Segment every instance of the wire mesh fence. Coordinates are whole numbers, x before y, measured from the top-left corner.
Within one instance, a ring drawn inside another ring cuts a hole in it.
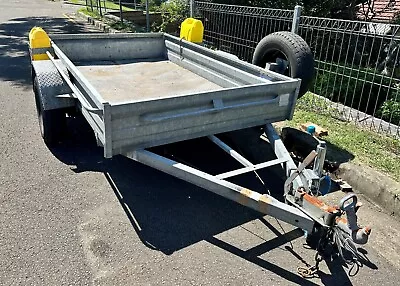
[[[321,111],[328,112],[332,115],[348,121],[353,121],[377,131],[400,137],[400,100],[399,93],[400,73],[399,64],[400,26],[392,24],[341,20],[310,17],[301,17],[298,33],[303,37],[313,50],[317,72],[315,82],[310,90],[328,100],[321,100],[316,97],[312,104],[313,108]]]
[[[327,113],[342,120],[351,121],[375,131],[388,134],[400,139],[400,63],[399,59],[400,43],[400,26],[392,24],[319,18],[303,16],[300,20],[297,33],[305,39],[314,53],[316,70],[316,78],[310,90],[313,94],[309,94],[298,104],[317,112]],[[227,5],[195,1],[195,7],[196,15],[202,19],[205,27],[205,44],[210,46],[236,55],[241,59],[251,62],[253,52],[256,45],[264,36],[277,31],[290,31],[293,23],[294,10],[285,10]]]
[[[93,12],[96,11],[101,16],[105,13],[107,12],[107,8],[106,1],[104,0],[82,0],[80,1],[75,1],[76,4],[79,4],[84,5]]]
[[[195,12],[203,21],[205,28],[205,44],[217,49],[232,53],[244,60],[251,62],[253,52],[258,42],[267,34],[277,31],[290,31],[292,26],[293,10],[283,10],[231,5],[220,4],[205,2],[199,2],[195,1]]]

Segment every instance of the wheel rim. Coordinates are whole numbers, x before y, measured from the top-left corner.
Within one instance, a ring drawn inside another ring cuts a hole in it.
[[[280,50],[276,49],[270,49],[265,53],[264,57],[264,61],[265,63],[264,67],[267,68],[269,64],[276,64],[276,65],[273,69],[274,71],[289,77],[291,77],[291,67],[287,55]]]

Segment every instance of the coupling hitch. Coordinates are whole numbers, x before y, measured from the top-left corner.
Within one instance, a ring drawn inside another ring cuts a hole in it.
[[[332,186],[332,180],[330,176],[331,171],[324,168],[327,143],[315,137],[318,142],[316,149],[312,151],[305,158],[296,168],[290,169],[284,184],[284,198],[287,203],[297,208],[314,221],[314,227],[311,233],[305,232],[309,246],[317,251],[316,258],[321,257],[324,259],[334,259],[337,257],[341,257],[344,263],[351,266],[350,273],[357,265],[356,272],[365,259],[363,255],[359,253],[357,245],[362,245],[367,243],[371,232],[371,228],[367,226],[361,228],[358,224],[357,212],[361,205],[358,201],[356,194],[352,192],[345,195],[340,201],[338,206],[331,206],[320,199],[318,196],[328,194]],[[316,259],[316,265],[305,268],[300,268],[298,272],[304,277],[311,277],[318,272],[318,265],[321,259]]]
[[[336,218],[336,223],[339,228],[344,231],[351,236],[352,240],[357,244],[364,244],[368,242],[368,239],[371,232],[371,228],[367,226],[362,228],[359,227],[358,223],[357,212],[361,204],[358,204],[357,197],[354,193],[350,193],[343,198],[340,202],[339,206],[342,211],[346,213],[347,219],[340,217]]]
[[[284,196],[286,201],[300,210],[315,222],[314,229],[311,234],[306,234],[308,243],[317,250],[317,254],[326,257],[341,257],[345,263],[351,265],[351,270],[356,265],[360,265],[363,260],[357,249],[356,244],[361,245],[367,243],[371,231],[371,227],[360,227],[358,224],[357,212],[361,205],[358,201],[356,194],[352,193],[348,194],[340,200],[339,206],[330,206],[318,198],[319,192],[319,184],[321,176],[327,176],[322,170],[321,166],[325,156],[325,145],[319,144],[317,151],[312,151],[298,167],[296,170],[292,170],[292,172],[285,182],[284,187]],[[314,161],[314,169],[307,169],[305,168]],[[318,268],[318,262],[314,268],[315,272]]]

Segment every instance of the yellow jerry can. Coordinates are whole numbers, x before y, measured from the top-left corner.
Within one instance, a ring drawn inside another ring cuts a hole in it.
[[[32,28],[29,34],[29,45],[31,50],[32,60],[47,60],[49,59],[45,52],[36,54],[34,49],[41,49],[50,48],[51,46],[50,39],[46,32],[40,27],[35,27],[33,28]]]
[[[203,39],[204,29],[203,23],[199,20],[192,18],[187,18],[182,22],[181,27],[180,34],[180,38],[182,38],[185,40],[195,43],[202,43]]]

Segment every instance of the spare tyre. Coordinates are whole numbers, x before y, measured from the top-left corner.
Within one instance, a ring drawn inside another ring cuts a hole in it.
[[[273,70],[277,72],[293,78],[299,78],[302,80],[298,98],[299,98],[306,93],[310,84],[313,80],[315,75],[313,55],[309,46],[301,37],[294,33],[293,32],[275,32],[263,38],[257,45],[253,55],[252,63],[260,67],[264,68],[271,63],[275,64]]]

